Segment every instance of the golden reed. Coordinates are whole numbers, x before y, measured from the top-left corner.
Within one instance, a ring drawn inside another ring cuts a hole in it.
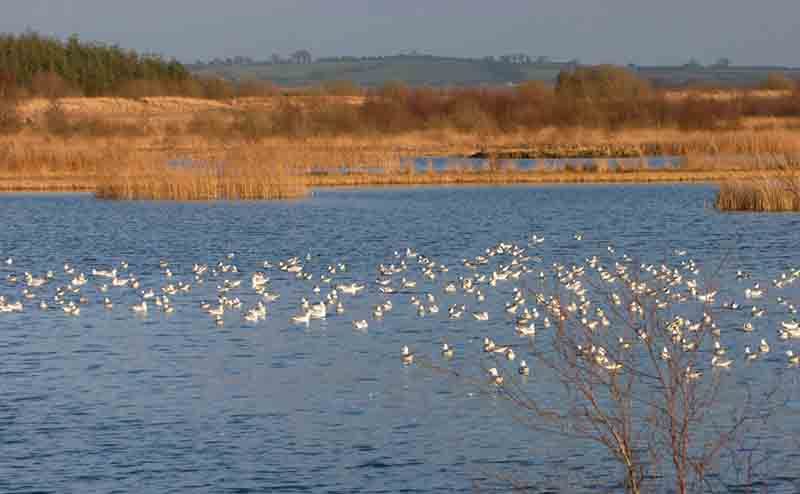
[[[161,160],[135,166],[128,166],[110,173],[103,173],[98,176],[95,191],[96,196],[103,199],[200,201],[219,200],[253,200],[286,199],[302,197],[308,194],[307,181],[302,174],[293,173],[288,167],[254,154],[238,150],[199,158],[194,157],[181,159]]]
[[[722,183],[715,204],[716,208],[721,211],[779,212],[800,212],[800,175],[795,173],[769,177],[762,177],[750,180],[730,180]]]

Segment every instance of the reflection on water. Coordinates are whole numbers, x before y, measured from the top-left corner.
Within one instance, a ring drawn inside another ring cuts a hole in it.
[[[401,294],[394,310],[362,332],[352,330],[352,319],[367,317],[382,297],[371,283],[367,294],[345,300],[346,313],[301,327],[287,321],[316,282],[299,282],[291,275],[273,268],[271,289],[281,294],[262,324],[248,324],[234,311],[220,328],[198,308],[203,300],[214,300],[221,276],[174,298],[175,314],[153,311],[137,317],[126,307],[139,300],[134,290],[109,290],[116,308],[105,310],[93,279],[85,288],[90,300],[77,318],[28,304],[22,313],[0,314],[0,356],[3,392],[0,407],[0,491],[100,492],[273,491],[375,492],[469,490],[477,480],[483,490],[508,490],[498,475],[510,475],[536,487],[583,491],[602,486],[619,491],[619,473],[602,450],[577,441],[539,434],[510,419],[503,403],[419,366],[401,366],[397,352],[404,343],[436,359],[442,335],[456,335],[454,366],[476,368],[483,335],[507,335],[512,324],[502,313],[507,294],[488,294],[484,309],[494,315],[488,321],[448,320],[446,313],[419,318]],[[0,258],[13,257],[13,265],[2,265],[2,276],[29,271],[38,277],[51,268],[63,285],[65,262],[84,272],[126,261],[145,289],[166,284],[158,261],[168,259],[175,281],[191,282],[193,263],[215,264],[232,252],[245,280],[265,262],[301,256],[317,280],[334,261],[347,264],[337,281],[374,281],[377,265],[408,246],[451,267],[450,278],[463,274],[461,262],[501,240],[525,244],[532,232],[546,237],[539,249],[543,264],[579,262],[612,246],[633,256],[660,263],[682,248],[708,272],[723,264],[725,273],[746,270],[763,283],[798,265],[797,246],[800,219],[795,215],[722,215],[708,208],[715,190],[707,186],[601,186],[320,190],[307,200],[264,203],[215,203],[103,202],[84,195],[1,195]],[[800,435],[800,409],[795,398],[780,415],[780,432],[764,431],[775,467],[768,483],[768,492],[791,492],[797,482],[797,450],[791,439]],[[784,365],[777,359],[743,375],[756,384]],[[776,350],[783,349],[774,329],[781,316],[767,314],[764,333]],[[0,294],[18,299],[21,287],[2,282]],[[735,335],[730,350],[740,356],[746,340]],[[549,385],[532,377],[527,384],[547,394]],[[258,300],[248,289],[240,293],[246,307]],[[797,386],[796,377],[783,385]]]

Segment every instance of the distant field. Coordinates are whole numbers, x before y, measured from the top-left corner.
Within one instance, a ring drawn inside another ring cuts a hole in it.
[[[269,80],[284,86],[299,86],[339,80],[351,81],[363,86],[375,86],[388,81],[401,81],[416,85],[464,85],[513,83],[529,80],[554,81],[561,70],[571,67],[569,63],[518,64],[480,60],[434,57],[393,56],[379,59],[360,60],[318,61],[308,64],[285,63],[275,64],[271,63],[196,65],[187,66],[193,73],[206,76],[222,76],[231,80],[254,79]],[[753,86],[764,80],[770,72],[782,72],[795,79],[800,79],[800,68],[762,66],[758,67],[730,66],[724,67],[678,66],[648,66],[634,68],[642,77],[656,80],[664,85],[675,86],[698,84],[708,84],[728,86]]]

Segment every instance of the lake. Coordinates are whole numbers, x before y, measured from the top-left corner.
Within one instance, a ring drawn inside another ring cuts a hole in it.
[[[408,344],[421,359],[470,375],[480,375],[483,337],[514,341],[513,320],[502,310],[512,293],[512,285],[485,286],[487,321],[448,318],[446,305],[462,303],[478,311],[474,298],[442,293],[442,283],[471,273],[462,263],[505,241],[529,248],[533,274],[554,264],[580,264],[593,255],[609,257],[608,245],[644,263],[676,263],[692,258],[702,270],[700,281],[718,279],[720,299],[748,303],[741,294],[756,281],[769,288],[771,280],[799,266],[800,216],[789,214],[720,214],[711,207],[716,189],[707,185],[600,185],[592,186],[459,187],[316,190],[311,197],[298,201],[237,203],[106,202],[87,195],[0,194],[0,259],[14,259],[1,267],[0,293],[10,301],[23,300],[23,312],[0,313],[0,492],[437,492],[478,490],[508,492],[507,476],[538,491],[621,491],[621,473],[604,449],[581,441],[540,433],[513,419],[508,406],[493,393],[425,365],[402,365],[399,348]],[[773,295],[798,303],[798,288],[792,285],[757,303],[768,309],[755,334],[732,331],[725,341],[739,371],[730,373],[730,388],[744,381],[758,387],[780,376],[789,398],[761,439],[769,460],[761,466],[760,486],[771,492],[795,492],[800,482],[798,369],[788,369],[782,352],[800,345],[778,339],[778,322],[789,320]],[[199,307],[203,300],[214,304],[225,279],[245,281],[227,295],[241,297],[245,310],[262,298],[249,287],[251,274],[263,270],[279,300],[269,304],[266,320],[253,324],[242,319],[243,310],[226,310],[221,328]],[[418,288],[390,296],[381,294],[374,282],[379,264],[399,263],[408,247],[450,268],[431,282],[416,269],[402,275],[418,282]],[[289,323],[303,296],[316,301],[331,288],[319,280],[337,262],[347,266],[333,275],[333,283],[365,282],[363,295],[341,298],[345,312],[303,325]],[[220,265],[236,265],[239,272],[209,274],[189,291],[171,296],[176,311],[169,315],[152,306],[146,315],[135,314],[128,308],[141,300],[140,291],[193,280],[193,264]],[[53,299],[56,290],[82,271],[90,281],[71,299],[88,298],[77,317],[66,314]],[[91,276],[91,270],[120,265],[124,260],[142,288],[98,290],[105,280]],[[756,345],[764,337],[773,348],[771,356],[745,369],[743,346]],[[24,271],[41,277],[51,269],[55,278],[26,301],[22,294]],[[434,292],[443,311],[421,317],[408,300]],[[294,255],[315,278],[303,282],[276,266]],[[552,394],[558,384],[538,381],[535,371],[524,384],[530,393]],[[395,305],[380,321],[372,316],[373,306],[389,298]],[[438,350],[443,339],[454,344],[455,358],[443,363]],[[748,317],[720,314],[720,324],[732,329]],[[351,322],[366,318],[370,329],[356,332]],[[742,488],[734,473],[726,472],[726,483]],[[735,280],[736,270],[752,273],[752,280]],[[527,247],[532,233],[545,238],[541,244]],[[102,306],[106,295],[114,302],[111,311]],[[36,306],[43,298],[51,304],[46,311]],[[162,259],[174,275],[166,280]]]

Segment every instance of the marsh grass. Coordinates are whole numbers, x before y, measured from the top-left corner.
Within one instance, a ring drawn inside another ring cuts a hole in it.
[[[749,180],[736,180],[723,182],[720,186],[715,205],[718,210],[723,211],[778,212],[800,212],[800,174],[795,173],[791,174],[787,173],[777,176],[767,176]]]
[[[307,191],[303,177],[295,177],[281,171],[271,170],[267,173],[236,166],[226,166],[220,171],[215,166],[199,165],[184,169],[175,169],[168,165],[161,167],[154,167],[144,173],[139,171],[104,177],[98,181],[95,192],[97,198],[124,200],[165,200],[188,201],[231,200],[263,200],[296,198],[306,195]]]
[[[780,173],[771,156],[800,156],[800,91],[671,92],[655,89],[629,72],[605,66],[563,75],[555,89],[533,82],[514,87],[446,88],[410,87],[396,82],[368,91],[343,83],[318,90],[286,92],[252,81],[234,87],[220,80],[187,80],[188,97],[145,97],[159,81],[129,81],[130,98],[55,98],[48,100],[5,96],[0,105],[0,189],[97,190],[99,197],[195,200],[302,197],[310,186],[604,182],[709,181],[750,178]],[[455,163],[443,170],[417,170],[411,161],[424,156],[460,157],[475,156],[486,158],[485,164]],[[585,158],[584,162],[555,168],[544,166],[521,170],[512,158]],[[678,169],[651,169],[646,158],[659,155],[689,157]],[[622,157],[639,159],[616,162]],[[193,163],[188,167],[169,163]]]
[[[763,154],[751,158],[751,166],[762,173],[745,180],[733,178],[722,182],[715,201],[716,208],[721,211],[783,212],[800,212],[800,162],[796,154]]]
[[[88,137],[84,135],[54,136],[25,134],[0,139],[0,190],[96,190],[99,197],[126,199],[167,199],[188,200],[285,198],[303,196],[311,186],[384,186],[570,183],[721,181],[732,179],[748,180],[780,172],[765,165],[776,158],[765,155],[734,163],[719,156],[696,155],[692,166],[656,169],[649,167],[645,156],[635,162],[616,163],[609,160],[589,160],[570,167],[549,167],[541,165],[524,170],[511,160],[490,159],[477,166],[473,160],[453,159],[442,169],[434,169],[432,161],[420,170],[414,163],[414,158],[449,154],[477,142],[471,137],[458,134],[427,134],[372,140],[351,137],[291,139],[286,138],[218,140],[186,135]],[[500,144],[515,142],[507,136],[497,139]]]
[[[0,136],[0,190],[96,190],[102,197],[198,200],[218,198],[279,198],[300,196],[309,186],[332,186],[628,182],[660,182],[746,180],[779,173],[788,166],[783,156],[800,156],[800,139],[796,131],[780,123],[769,127],[753,126],[724,130],[682,131],[674,128],[632,129],[616,132],[581,127],[489,132],[436,127],[394,134],[374,133],[363,127],[358,132],[326,133],[319,129],[308,131],[305,109],[289,100],[267,103],[257,98],[228,103],[152,98],[115,111],[102,105],[116,104],[116,100],[70,100],[60,104],[42,103],[38,114],[23,106],[21,118],[35,123]],[[345,128],[365,124],[353,119],[359,112],[357,100],[348,106],[338,100],[332,107],[320,99],[308,102],[312,113],[322,112]],[[550,167],[540,164],[532,169],[519,168],[513,159],[567,154],[587,158],[573,166]],[[678,167],[650,168],[647,157],[656,155],[680,155],[688,158]],[[451,157],[446,168],[420,170],[413,166],[415,158],[426,157]],[[209,163],[225,163],[224,173],[203,167]],[[459,157],[483,155],[483,166]],[[186,168],[167,165],[176,162],[191,162],[198,166]],[[278,132],[270,107],[281,113]],[[616,161],[620,151],[639,160]]]
[[[235,151],[218,156],[210,156],[202,160],[189,159],[183,162],[160,162],[127,167],[113,173],[103,173],[98,176],[95,193],[98,198],[124,200],[166,200],[189,201],[230,200],[267,200],[303,197],[309,192],[304,175],[294,173],[286,166],[262,159],[257,154]]]

